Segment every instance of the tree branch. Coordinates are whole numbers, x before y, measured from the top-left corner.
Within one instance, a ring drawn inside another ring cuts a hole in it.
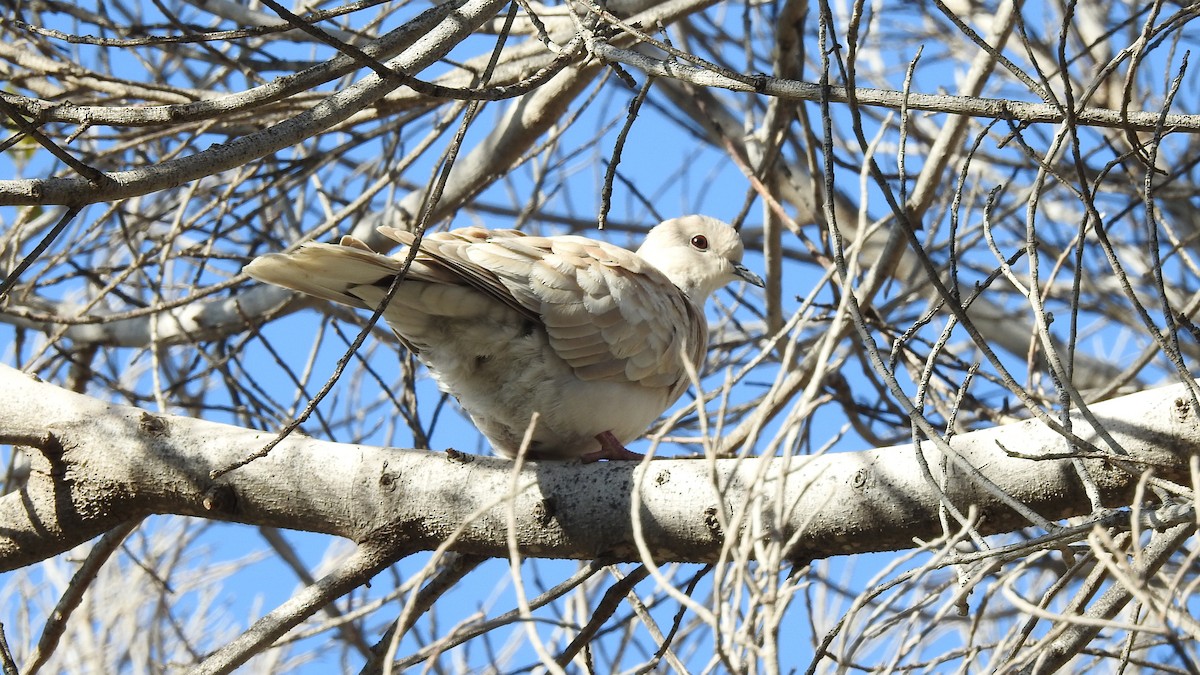
[[[295,144],[333,126],[374,102],[398,86],[399,82],[372,73],[353,84],[331,94],[308,110],[280,123],[200,152],[150,166],[104,174],[111,180],[108,186],[99,187],[83,178],[70,177],[0,181],[0,205],[43,204],[81,205],[142,195],[237,167]],[[492,17],[505,3],[501,0],[471,0],[428,32],[387,65],[402,72],[418,72],[443,56],[481,24]]]
[[[410,550],[437,548],[479,506],[510,490],[512,463],[496,458],[339,444],[291,437],[264,457],[214,482],[209,472],[261,447],[272,434],[183,417],[154,415],[136,408],[109,404],[41,382],[8,367],[0,367],[0,441],[15,443],[49,429],[62,447],[31,451],[31,478],[21,490],[0,498],[0,570],[10,570],[55,555],[137,516],[169,513],[320,532]],[[768,457],[712,463],[692,460],[659,460],[648,464],[547,462],[527,464],[518,483],[529,487],[516,495],[516,542],[526,556],[590,559],[601,553],[625,560],[638,560],[630,504],[641,473],[647,471],[635,516],[659,559],[709,562],[718,558],[726,537],[795,540],[790,556],[798,559],[911,548],[914,540],[938,537],[938,499],[918,470],[911,445],[789,459]],[[1092,410],[1129,454],[1112,460],[1084,460],[1107,505],[1130,503],[1138,472],[1118,469],[1153,464],[1157,477],[1183,480],[1191,454],[1200,453],[1200,425],[1179,384],[1095,405]],[[1039,422],[1027,421],[954,437],[951,445],[989,480],[1049,520],[1089,512],[1088,499],[1068,460],[1033,460],[1009,455],[1003,448],[1020,448],[1024,456],[1062,450],[1063,440]],[[954,504],[974,505],[982,515],[981,534],[1010,531],[1030,524],[964,475],[951,470],[943,488]],[[486,556],[506,556],[507,506],[500,504],[482,513],[459,532],[454,550]],[[759,511],[737,532],[720,532],[716,509]],[[921,446],[931,468],[941,464],[932,443]],[[1097,435],[1083,420],[1076,420],[1076,433],[1089,440]],[[767,464],[766,480],[757,479],[760,461]],[[794,513],[786,522],[776,522],[776,512]],[[780,497],[790,509],[775,511]]]
[[[233,672],[237,668],[289,630],[333,601],[367,582],[395,559],[376,547],[362,546],[334,571],[306,587],[274,610],[257,621],[236,639],[211,655],[191,671],[194,675],[216,675]]]
[[[908,93],[892,90],[831,86],[823,93],[821,84],[762,76],[752,84],[703,68],[679,62],[654,58],[635,51],[619,48],[594,38],[589,41],[589,52],[606,63],[619,63],[637,68],[652,76],[678,79],[698,86],[712,87],[811,102],[828,101],[842,104],[852,99],[859,105],[884,107],[899,110],[903,104],[911,110],[921,110],[992,119],[1003,119],[1017,122],[1061,124],[1066,117],[1060,108],[1050,104],[956,95]],[[1200,115],[1178,114],[1163,115],[1152,111],[1124,111],[1098,108],[1085,108],[1076,112],[1073,119],[1078,125],[1104,127],[1141,131],[1153,131],[1161,125],[1174,131],[1200,132]]]

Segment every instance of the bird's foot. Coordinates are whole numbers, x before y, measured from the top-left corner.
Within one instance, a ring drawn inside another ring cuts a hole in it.
[[[600,449],[580,456],[583,463],[592,463],[603,459],[607,460],[638,461],[644,460],[644,455],[630,451],[609,431],[605,431],[594,436],[600,444]]]

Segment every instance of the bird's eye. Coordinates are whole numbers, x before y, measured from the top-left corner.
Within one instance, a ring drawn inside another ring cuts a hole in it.
[[[690,242],[692,246],[699,250],[704,251],[708,249],[709,245],[707,238],[703,235],[696,235],[691,238]]]

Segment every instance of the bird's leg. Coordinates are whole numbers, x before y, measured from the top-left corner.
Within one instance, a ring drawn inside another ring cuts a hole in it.
[[[600,449],[580,456],[583,463],[592,463],[602,459],[613,460],[642,461],[644,455],[630,451],[609,431],[605,431],[594,436],[600,444]]]

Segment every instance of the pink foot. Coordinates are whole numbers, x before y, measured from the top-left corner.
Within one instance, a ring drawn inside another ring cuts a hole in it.
[[[594,436],[601,446],[599,450],[587,453],[581,456],[582,463],[592,463],[604,459],[609,460],[640,461],[644,459],[644,455],[630,451],[609,431],[605,431]]]

